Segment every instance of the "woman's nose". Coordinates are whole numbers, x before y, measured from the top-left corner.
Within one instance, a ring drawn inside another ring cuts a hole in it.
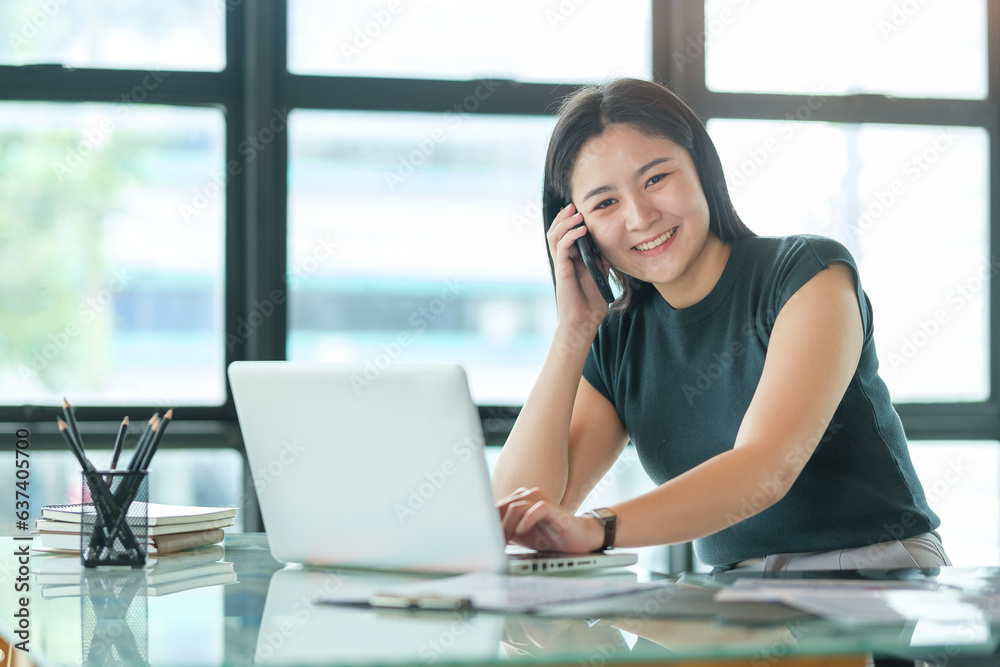
[[[634,201],[628,212],[626,223],[626,227],[630,230],[640,230],[649,227],[651,223],[657,219],[658,213],[652,206],[640,199]]]

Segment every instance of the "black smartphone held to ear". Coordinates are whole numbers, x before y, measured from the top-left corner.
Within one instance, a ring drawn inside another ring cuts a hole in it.
[[[580,238],[576,240],[575,244],[585,265],[596,284],[602,297],[610,304],[615,301],[615,297],[602,270],[595,257],[600,254],[588,230],[586,234]]]

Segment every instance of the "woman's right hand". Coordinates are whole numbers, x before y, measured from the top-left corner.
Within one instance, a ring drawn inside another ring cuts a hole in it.
[[[578,338],[589,348],[598,327],[608,311],[608,305],[601,295],[597,286],[584,263],[574,243],[587,234],[582,215],[577,210],[574,204],[570,203],[557,214],[547,233],[547,239],[554,266],[559,327],[568,327],[567,332]],[[602,255],[595,255],[595,259],[606,273],[611,266]]]

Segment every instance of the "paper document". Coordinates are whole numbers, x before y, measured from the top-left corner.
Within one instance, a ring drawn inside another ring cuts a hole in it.
[[[928,581],[818,580],[756,580],[745,579],[717,592],[714,600],[722,602],[779,602],[797,609],[850,625],[926,621],[940,623],[977,624],[982,622],[982,610],[962,595],[961,591]]]
[[[475,572],[458,576],[409,583],[380,589],[366,601],[345,599],[335,596],[326,601],[333,604],[358,603],[366,602],[374,606],[411,607],[430,609],[471,609],[489,611],[531,613],[551,605],[585,601],[624,594],[672,584],[667,580],[640,582],[634,577],[598,576],[539,576],[503,575],[484,572]]]

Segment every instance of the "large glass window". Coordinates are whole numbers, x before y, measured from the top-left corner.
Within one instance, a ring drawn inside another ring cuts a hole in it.
[[[804,3],[793,0],[771,0],[763,3],[746,0],[707,0],[705,7],[705,32],[703,37],[685,45],[685,52],[699,52],[700,43],[706,43],[706,84],[709,89],[720,92],[789,93],[844,95],[867,93],[916,98],[984,99],[988,92],[987,59],[987,9],[985,0],[951,0],[947,3],[889,0],[842,0],[836,3]]]
[[[714,119],[708,125],[718,148],[736,209],[751,229],[765,235],[815,233],[841,240],[853,253],[875,313],[875,337],[881,363],[880,370],[896,402],[933,401],[983,401],[989,398],[989,278],[996,271],[989,255],[989,146],[987,133],[980,128],[840,124],[792,121],[745,121]]]
[[[163,3],[140,0],[5,0],[0,6],[0,27],[4,28],[0,46],[0,65],[60,64],[66,67],[221,71],[225,66],[225,14],[232,0],[173,0]]]
[[[562,1],[510,0],[500,3],[464,2],[437,0],[374,2],[362,0],[289,0],[289,71],[302,74],[449,79],[495,78],[523,82],[598,82],[612,75],[648,77],[650,72],[650,4],[648,0],[619,0],[613,4]]]
[[[997,99],[988,95],[987,18],[996,5],[980,0],[933,3],[892,0],[848,0],[835,6],[790,1],[707,0],[704,4],[647,0],[607,3],[318,0],[93,0],[8,0],[0,4],[0,407],[4,421],[34,423],[67,395],[87,419],[117,424],[128,405],[176,405],[188,424],[192,451],[211,438],[239,439],[225,382],[225,363],[234,359],[350,360],[369,364],[373,375],[395,361],[446,361],[464,364],[494,442],[502,440],[513,410],[528,395],[550,341],[555,315],[539,202],[543,157],[558,100],[578,85],[626,75],[665,81],[710,124],[739,213],[761,235],[813,232],[838,238],[854,252],[875,311],[875,336],[885,376],[912,439],[938,439],[913,448],[922,477],[931,489],[955,455],[980,471],[991,465],[1000,428],[993,376],[994,205]],[[995,481],[969,476],[936,501],[943,517],[963,502],[996,508]],[[629,468],[614,488],[624,496],[645,488]],[[33,447],[63,449],[57,435],[33,428]],[[971,555],[995,558],[982,544],[948,535]],[[186,478],[191,468],[172,468],[164,450],[162,481]],[[189,450],[191,465],[214,465]],[[203,488],[183,497],[204,502]]]
[[[939,532],[946,550],[955,566],[971,566],[1000,563],[1000,445],[997,441],[963,442],[921,441],[911,443],[910,453],[931,508],[943,520]]]
[[[222,336],[224,201],[212,177],[224,163],[224,122],[219,110],[130,104],[0,103],[0,285],[0,403],[58,405],[62,396],[71,396],[75,405],[127,405],[132,404],[221,405],[226,401]]]
[[[303,111],[294,113],[290,121],[288,282],[290,289],[288,357],[293,359],[366,362],[373,377],[393,361],[436,361],[462,364],[467,369],[475,400],[487,405],[513,405],[522,403],[545,356],[556,316],[541,224],[540,196],[544,152],[553,122],[550,117],[473,116],[461,113],[421,114]]]

